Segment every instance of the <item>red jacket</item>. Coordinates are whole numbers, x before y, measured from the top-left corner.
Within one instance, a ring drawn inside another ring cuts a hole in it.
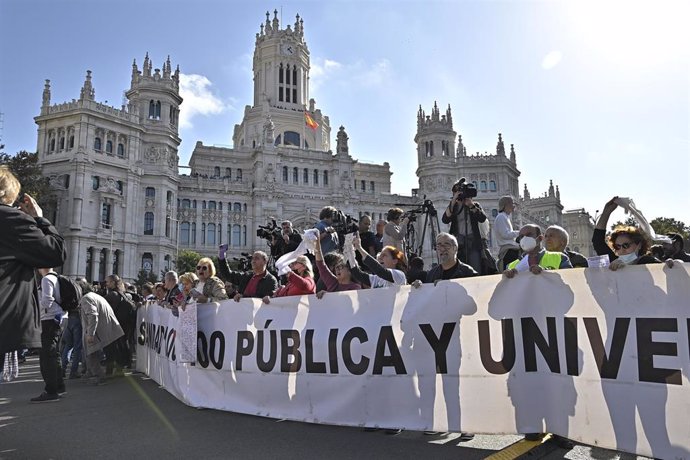
[[[298,275],[293,272],[289,272],[288,277],[288,283],[280,288],[279,288],[274,297],[315,294],[316,286],[314,280],[311,276],[305,277]]]

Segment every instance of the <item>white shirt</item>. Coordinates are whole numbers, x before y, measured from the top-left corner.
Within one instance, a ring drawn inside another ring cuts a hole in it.
[[[46,320],[55,319],[56,315],[62,315],[63,311],[57,300],[57,299],[61,299],[57,277],[54,273],[50,273],[42,278],[41,282],[40,303],[41,321]]]
[[[496,217],[494,223],[495,237],[495,241],[498,246],[508,246],[516,248],[520,248],[518,244],[515,240],[519,233],[519,230],[513,230],[510,213],[509,215],[504,212],[500,212]]]

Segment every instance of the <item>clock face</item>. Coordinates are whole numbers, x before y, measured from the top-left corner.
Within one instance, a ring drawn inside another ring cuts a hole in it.
[[[149,271],[152,269],[152,263],[148,261],[145,261],[143,265],[144,270]]]
[[[282,50],[283,54],[288,55],[293,55],[295,52],[295,46],[290,44],[285,44],[282,46]]]

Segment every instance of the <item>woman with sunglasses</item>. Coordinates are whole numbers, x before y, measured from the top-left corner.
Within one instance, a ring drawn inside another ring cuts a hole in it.
[[[593,247],[598,255],[608,255],[611,262],[609,266],[610,270],[616,270],[626,265],[635,265],[644,264],[659,263],[661,262],[649,253],[650,243],[649,237],[639,228],[635,226],[617,226],[609,237],[607,245],[605,235],[608,221],[611,214],[618,206],[614,201],[619,197],[614,197],[607,202],[597,222],[592,238]]]
[[[215,266],[210,258],[204,257],[197,262],[196,273],[199,279],[196,287],[192,289],[191,294],[194,299],[199,303],[217,302],[228,299],[225,289],[224,283],[216,276],[216,271]]]
[[[335,264],[333,272],[324,262],[320,241],[316,239],[315,250],[315,257],[317,268],[319,272],[320,278],[324,282],[326,289],[317,292],[316,297],[321,299],[326,292],[336,292],[354,290],[358,290],[363,287],[354,279],[353,274],[350,268],[343,258]]]
[[[311,263],[306,256],[300,254],[293,262],[289,264],[290,270],[287,274],[287,283],[276,291],[273,297],[278,297],[300,295],[307,295],[315,293],[315,282],[313,278],[313,271]],[[264,296],[263,303],[270,304],[270,296]]]

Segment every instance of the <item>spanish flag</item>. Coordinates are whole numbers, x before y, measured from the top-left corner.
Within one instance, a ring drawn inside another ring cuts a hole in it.
[[[314,130],[316,130],[319,126],[319,125],[312,117],[309,113],[309,112],[305,110],[304,112],[305,120],[305,124],[310,128]]]

